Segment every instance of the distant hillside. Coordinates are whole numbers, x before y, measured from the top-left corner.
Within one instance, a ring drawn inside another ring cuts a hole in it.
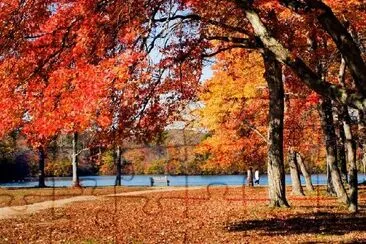
[[[203,133],[196,130],[170,129],[172,130],[166,130],[167,134],[166,145],[175,145],[180,146],[187,145],[192,146],[196,145],[202,141],[202,140],[206,135],[206,133]]]

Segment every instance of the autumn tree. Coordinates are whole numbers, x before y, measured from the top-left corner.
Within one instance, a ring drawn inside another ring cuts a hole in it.
[[[160,99],[172,96],[173,100],[190,98],[196,90],[203,65],[206,59],[226,50],[237,48],[258,49],[262,51],[265,63],[267,80],[269,84],[270,102],[270,140],[269,153],[275,153],[268,163],[274,162],[274,171],[283,172],[282,134],[283,102],[283,93],[281,76],[282,66],[286,66],[299,77],[302,83],[332,103],[337,103],[358,109],[363,114],[366,106],[365,89],[365,65],[360,48],[354,37],[359,34],[364,24],[363,18],[355,18],[355,14],[340,10],[350,8],[363,16],[362,5],[356,1],[303,1],[295,0],[247,1],[243,0],[229,1],[208,1],[186,0],[166,1],[162,0],[146,1],[142,0],[123,3],[116,1],[81,0],[77,1],[60,0],[56,1],[39,0],[14,2],[5,0],[0,2],[3,9],[1,16],[1,72],[5,86],[4,97],[12,99],[22,98],[16,101],[20,111],[13,114],[5,98],[0,104],[15,117],[3,122],[4,133],[18,121],[22,120],[24,115],[28,114],[31,121],[45,121],[45,134],[52,134],[56,131],[64,131],[68,133],[77,133],[90,128],[95,129],[112,123],[103,103],[109,102],[108,96],[113,82],[118,75],[118,69],[124,67],[126,63],[139,63],[155,52],[159,58],[153,62],[145,62],[147,66],[153,65],[169,70],[160,80],[169,85],[170,89],[178,92],[166,92]],[[298,44],[306,44],[307,32],[314,28],[324,31],[344,59],[351,78],[351,86],[342,87],[320,74],[303,54],[302,45],[291,45],[295,39]],[[344,16],[356,30],[354,34],[339,20]],[[279,173],[280,180],[273,184],[273,188],[284,189],[283,174]],[[47,97],[44,107],[48,106],[46,110],[31,105],[42,100],[43,95]],[[131,72],[127,72],[124,82],[129,80]],[[9,42],[14,36],[17,41]],[[58,122],[50,125],[49,120]],[[357,172],[352,166],[353,175]],[[356,181],[353,176],[353,189]],[[285,202],[284,194],[281,201]],[[305,30],[300,32],[294,29]]]
[[[267,102],[265,97],[266,91],[262,88],[265,84],[263,77],[264,67],[259,53],[246,53],[245,51],[233,50],[234,51],[224,53],[219,56],[219,60],[214,67],[214,74],[213,78],[205,82],[201,92],[200,99],[203,103],[203,107],[199,110],[200,126],[207,129],[210,136],[204,140],[196,150],[202,154],[208,153],[210,155],[205,168],[216,167],[227,169],[237,163],[244,173],[250,166],[263,168],[263,164],[265,160],[266,134],[266,126],[262,126],[267,121],[266,110]]]
[[[188,14],[177,13],[164,18],[160,18],[156,21],[163,21],[180,19],[184,21],[190,20],[200,23],[200,35],[192,37],[194,43],[200,42],[206,50],[218,49],[212,53],[217,53],[221,50],[241,47],[248,48],[263,48],[272,53],[279,62],[283,63],[293,71],[307,86],[321,95],[342,104],[347,104],[363,111],[365,107],[365,100],[363,88],[361,88],[364,62],[360,56],[359,48],[347,30],[331,9],[340,10],[335,7],[345,6],[350,7],[355,5],[357,10],[357,3],[341,3],[337,1],[329,2],[333,8],[320,1],[258,1],[252,2],[239,0],[234,2],[224,1],[217,2],[187,1],[179,2],[191,9]],[[284,23],[297,23],[289,26],[306,29],[313,28],[322,29],[331,37],[340,53],[348,56],[346,63],[358,67],[351,67],[351,73],[356,84],[354,89],[342,88],[321,77],[314,68],[306,63],[306,59],[302,58],[298,48],[283,44],[291,34],[279,34],[273,31],[273,26],[284,31],[288,30],[297,34],[299,39],[305,36],[307,32],[297,33],[287,26],[282,26],[282,20],[291,20]],[[314,25],[302,25],[304,17],[313,20]],[[219,40],[225,44],[220,45],[212,44],[211,40]],[[294,16],[291,11],[296,11],[303,14]],[[348,48],[352,51],[353,55],[345,53]],[[346,38],[338,38],[343,35]],[[357,24],[362,23],[360,20]]]

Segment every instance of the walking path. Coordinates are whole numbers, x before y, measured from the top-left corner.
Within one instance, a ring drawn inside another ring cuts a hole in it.
[[[153,193],[160,192],[180,191],[187,190],[193,190],[202,189],[207,186],[200,186],[198,187],[165,187],[153,188],[150,190],[137,191],[112,194],[97,196],[89,195],[72,197],[70,198],[54,200],[46,201],[27,205],[6,207],[0,208],[0,220],[3,219],[13,218],[35,213],[48,209],[53,208],[59,208],[71,203],[83,201],[94,201],[100,199],[104,197],[127,196],[135,196]]]

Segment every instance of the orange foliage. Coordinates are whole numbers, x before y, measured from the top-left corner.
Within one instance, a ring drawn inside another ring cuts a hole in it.
[[[209,153],[209,158],[205,167],[208,168],[217,167],[227,168],[234,164],[238,165],[243,169],[248,166],[252,165],[260,166],[264,164],[265,160],[266,142],[265,143],[267,112],[267,103],[265,86],[265,82],[263,78],[264,66],[260,55],[255,52],[249,53],[241,51],[233,51],[221,55],[218,62],[214,68],[215,72],[213,78],[204,84],[200,97],[205,106],[199,112],[201,125],[209,130],[210,136],[199,145],[196,152],[203,153]]]

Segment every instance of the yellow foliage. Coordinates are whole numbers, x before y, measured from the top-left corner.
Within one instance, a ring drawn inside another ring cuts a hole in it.
[[[266,83],[263,76],[264,72],[264,68],[262,58],[260,54],[256,52],[246,52],[241,50],[224,53],[220,56],[217,63],[214,67],[214,76],[204,84],[200,96],[201,101],[204,103],[204,107],[198,112],[200,119],[201,126],[209,130],[212,135],[201,143],[196,149],[196,153],[209,153],[210,155],[206,168],[217,167],[225,168],[237,163],[248,165],[261,161],[265,154],[265,143],[258,133],[254,132],[253,128],[257,129],[259,133],[266,134],[266,127],[267,111],[267,101],[263,97],[266,93]]]

